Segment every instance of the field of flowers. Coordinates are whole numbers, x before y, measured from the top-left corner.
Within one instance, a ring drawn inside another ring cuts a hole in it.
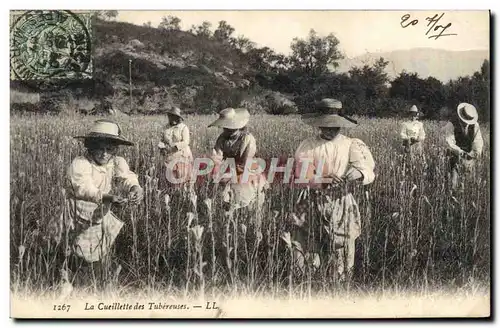
[[[109,266],[111,274],[106,287],[116,294],[124,294],[138,288],[145,291],[167,291],[183,295],[202,294],[243,293],[255,295],[293,295],[298,298],[317,293],[336,294],[346,287],[360,292],[395,290],[467,289],[479,285],[490,288],[490,134],[488,126],[481,126],[486,148],[474,174],[465,179],[461,190],[451,196],[446,183],[446,165],[443,148],[439,142],[441,122],[424,122],[428,137],[425,147],[428,166],[417,165],[411,170],[403,166],[399,153],[399,121],[390,119],[360,119],[360,126],[342,133],[362,139],[370,147],[376,162],[376,181],[365,190],[359,190],[363,219],[361,236],[358,240],[355,271],[352,281],[346,286],[339,286],[327,264],[316,270],[310,266],[301,271],[294,268],[291,260],[294,249],[302,246],[294,242],[287,216],[294,211],[297,192],[287,185],[273,183],[266,197],[262,226],[263,240],[257,245],[251,229],[251,218],[247,212],[233,218],[224,216],[221,205],[210,185],[197,185],[195,195],[182,191],[165,190],[161,182],[161,158],[156,149],[161,129],[168,119],[158,116],[136,117],[117,117],[126,137],[137,144],[133,147],[120,149],[120,154],[126,158],[145,189],[145,199],[140,206],[116,209],[116,213],[126,224],[119,237]],[[57,247],[52,236],[56,235],[64,195],[63,186],[66,169],[73,158],[82,153],[82,146],[71,136],[84,133],[96,117],[13,117],[11,121],[11,163],[10,207],[11,291],[42,294],[51,292],[59,283]],[[301,141],[315,132],[296,117],[279,117],[263,115],[252,117],[249,127],[256,138],[260,159],[292,155]],[[193,154],[199,157],[209,155],[219,131],[206,126],[215,116],[191,116],[186,121],[191,131]]]

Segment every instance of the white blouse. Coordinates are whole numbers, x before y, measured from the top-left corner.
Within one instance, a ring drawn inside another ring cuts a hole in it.
[[[177,147],[178,151],[168,154],[168,157],[179,157],[192,158],[192,153],[189,145],[190,143],[190,134],[189,129],[186,124],[182,123],[177,124],[177,125],[169,127],[163,131],[162,136],[162,141],[169,146],[173,147]]]
[[[350,168],[354,168],[360,171],[363,177],[362,182],[365,185],[372,183],[375,177],[374,171],[375,163],[371,153],[368,148],[361,140],[349,137],[339,134],[332,140],[325,140],[320,137],[309,138],[302,142],[298,148],[295,155],[296,161],[307,159],[314,164],[309,166],[313,172],[308,171],[307,178],[311,180],[311,172],[314,178],[318,175],[315,171],[321,161],[323,166],[323,171],[321,176],[326,178],[333,175],[343,178]],[[318,208],[324,217],[328,219],[329,224],[328,226],[332,234],[342,236],[352,240],[356,239],[361,234],[361,213],[357,202],[352,193],[348,193],[336,198],[331,198],[328,196],[321,202],[317,204]],[[313,189],[322,186],[310,182],[309,186]],[[299,171],[295,174],[300,177],[301,167],[299,163],[296,167]],[[304,192],[309,193],[308,188]]]
[[[361,140],[349,137],[339,134],[332,140],[325,140],[318,136],[304,140],[299,146],[295,153],[295,157],[297,164],[296,176],[300,176],[301,168],[300,161],[306,159],[310,160],[316,168],[323,164],[323,170],[322,177],[328,177],[334,175],[339,177],[343,177],[351,167],[357,169],[363,174],[363,185],[373,183],[375,176],[374,171],[375,163],[371,153],[367,146]]]
[[[103,194],[110,193],[114,181],[119,183],[124,192],[128,192],[133,186],[139,186],[138,176],[131,171],[125,159],[121,157],[116,156],[105,165],[100,166],[82,155],[73,160],[68,170],[67,174],[69,182],[67,188],[70,198],[70,210],[71,216],[87,221],[91,221],[98,224],[109,210],[109,206],[102,203],[102,198]],[[102,211],[95,211],[101,207]]]
[[[420,142],[424,141],[426,136],[424,127],[422,122],[418,121],[407,121],[402,123],[401,131],[400,135],[403,140],[407,140],[411,138],[413,138]]]

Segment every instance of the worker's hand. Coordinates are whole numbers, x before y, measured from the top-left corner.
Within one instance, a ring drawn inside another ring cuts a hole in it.
[[[110,203],[116,205],[121,205],[125,204],[128,200],[127,199],[120,196],[109,194],[104,194],[102,197],[103,204],[104,203]]]
[[[465,152],[464,155],[465,159],[470,160],[474,159],[475,158],[475,154],[472,152]]]
[[[331,182],[329,182],[329,186],[331,187],[335,187],[344,185],[345,183],[345,179],[334,174],[332,174],[325,177],[323,178],[330,179],[331,179]]]
[[[348,181],[353,181],[364,178],[363,177],[363,175],[358,169],[352,168],[350,168],[346,174],[345,176],[345,180]]]
[[[129,201],[133,204],[137,204],[141,202],[143,198],[144,194],[143,189],[139,186],[134,186],[130,189],[129,196]]]

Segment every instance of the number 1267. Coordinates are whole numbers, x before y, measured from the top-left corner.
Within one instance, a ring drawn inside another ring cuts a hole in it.
[[[71,307],[71,305],[67,304],[63,304],[61,305],[53,305],[53,311],[64,311],[69,312],[69,311]]]

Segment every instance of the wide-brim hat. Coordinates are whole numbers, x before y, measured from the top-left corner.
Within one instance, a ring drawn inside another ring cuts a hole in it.
[[[356,121],[350,118],[336,114],[304,114],[301,119],[307,124],[316,127],[330,127],[349,128],[353,127],[357,125]]]
[[[117,123],[110,120],[99,120],[94,122],[94,124],[91,129],[86,135],[80,136],[76,136],[73,138],[82,139],[102,139],[109,140],[117,144],[131,146],[135,144],[127,140],[122,136],[121,129]]]
[[[230,129],[240,129],[246,126],[250,118],[250,114],[247,109],[243,108],[226,108],[219,112],[219,118],[210,124],[209,127],[218,127]]]
[[[329,98],[325,98],[320,101],[316,104],[316,108],[318,112],[314,113],[306,114],[302,115],[302,120],[307,124],[316,127],[339,127],[348,128],[356,126],[357,122],[353,119],[348,117],[342,113],[342,104],[340,100]]]
[[[409,113],[412,114],[422,115],[421,114],[421,113],[417,106],[416,105],[412,105],[410,109],[409,108]]]
[[[185,118],[182,115],[180,108],[176,107],[173,107],[166,111],[167,114],[176,116],[183,120]]]
[[[460,103],[457,107],[457,113],[460,119],[465,123],[471,125],[469,124],[474,124],[477,122],[478,118],[478,113],[476,109],[473,105],[466,103]]]

